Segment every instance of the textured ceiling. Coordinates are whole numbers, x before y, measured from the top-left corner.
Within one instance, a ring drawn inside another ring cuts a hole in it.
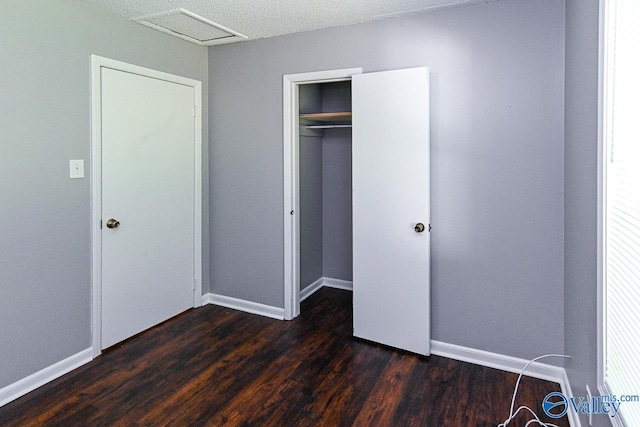
[[[83,0],[130,19],[174,13],[180,14],[181,9],[218,24],[224,29],[240,35],[245,35],[247,39],[256,39],[317,29],[360,23],[389,17],[405,15],[426,11],[431,9],[489,2],[494,0],[306,0],[135,0]],[[202,21],[194,20],[190,23],[183,19],[182,27],[178,32],[193,30],[194,34],[202,33]],[[218,44],[244,40],[244,38],[236,36],[213,41],[205,44]],[[183,15],[171,19],[184,18]]]

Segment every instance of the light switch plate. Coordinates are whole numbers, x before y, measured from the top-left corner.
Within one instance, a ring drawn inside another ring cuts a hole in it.
[[[70,177],[71,179],[84,178],[84,160],[82,159],[79,159],[75,160],[70,160],[69,163]]]

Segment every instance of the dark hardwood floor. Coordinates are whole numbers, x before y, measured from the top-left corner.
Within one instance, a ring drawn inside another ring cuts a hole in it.
[[[507,418],[512,394],[517,375],[436,356],[421,357],[352,338],[351,292],[323,288],[303,303],[301,316],[294,321],[284,322],[210,305],[184,313],[110,349],[92,362],[0,408],[0,425],[113,426],[202,425],[219,426],[495,426]],[[524,377],[516,404],[525,404],[534,409],[543,420],[562,426],[569,426],[567,419],[555,420],[542,417],[541,402],[548,392],[560,390],[557,384]],[[509,426],[523,426],[530,417],[522,416],[513,421]]]

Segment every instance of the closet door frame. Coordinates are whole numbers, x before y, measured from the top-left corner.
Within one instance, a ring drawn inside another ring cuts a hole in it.
[[[284,226],[284,316],[285,320],[292,320],[300,314],[300,253],[299,182],[299,85],[305,84],[326,83],[344,81],[350,81],[353,75],[362,74],[362,68],[350,68],[283,75],[283,146],[284,208],[283,212]]]

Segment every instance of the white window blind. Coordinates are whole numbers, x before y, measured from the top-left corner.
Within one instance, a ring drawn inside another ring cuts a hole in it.
[[[640,0],[607,0],[605,28],[606,34],[605,106],[606,152],[604,244],[605,302],[605,386],[609,393],[619,396],[640,394]],[[640,426],[640,403],[621,403],[620,414],[626,426]]]

